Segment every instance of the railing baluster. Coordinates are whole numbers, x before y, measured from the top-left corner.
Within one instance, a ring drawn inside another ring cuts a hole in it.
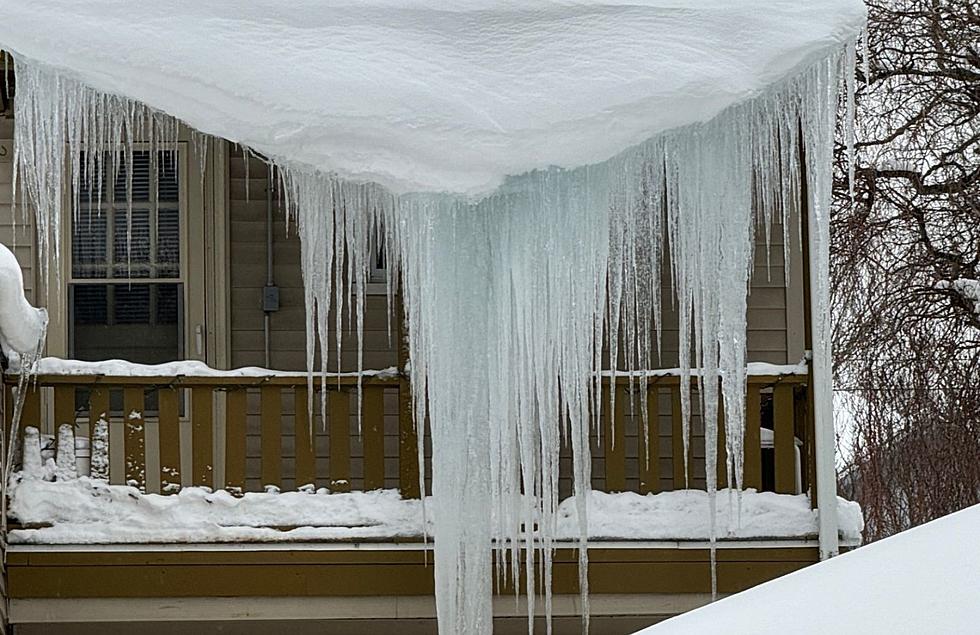
[[[227,489],[243,492],[245,487],[246,471],[247,396],[247,390],[243,388],[230,388],[226,393],[225,456],[225,485]]]
[[[745,426],[744,443],[744,456],[743,487],[748,488],[754,488],[759,491],[762,487],[761,468],[761,401],[760,388],[758,384],[749,383],[746,392]]]
[[[625,490],[625,436],[624,432],[625,422],[625,390],[616,385],[615,378],[611,378],[609,384],[603,387],[602,419],[603,423],[603,452],[605,471],[605,481],[606,491],[617,492]],[[610,415],[610,399],[615,394],[614,412]]]
[[[403,379],[399,384],[399,486],[402,496],[406,498],[421,498],[419,474],[420,467],[418,457],[418,436],[414,420],[412,408],[412,401],[409,382]]]
[[[796,481],[795,476],[795,457],[793,403],[793,388],[791,384],[781,383],[775,386],[773,390],[774,450],[775,492],[780,493],[794,493]]]
[[[659,441],[659,403],[658,386],[655,382],[647,388],[647,407],[645,422],[642,418],[643,412],[637,422],[638,436],[639,488],[641,494],[655,493],[660,490]]]
[[[21,434],[25,426],[34,426],[42,430],[40,394],[40,387],[30,386],[26,389],[20,425]]]
[[[125,474],[126,482],[144,490],[146,485],[145,453],[144,395],[144,390],[142,386],[126,386],[123,392],[124,449],[125,459]]]
[[[281,426],[282,409],[281,396],[281,388],[277,385],[264,385],[261,389],[261,474],[262,486],[270,485],[281,486],[282,431]]]
[[[363,443],[364,481],[364,490],[383,488],[384,482],[384,387],[367,386],[363,389],[362,434]]]
[[[75,387],[71,385],[59,385],[54,388],[54,430],[58,430],[62,424],[69,424],[75,427],[76,414],[75,393],[76,395]],[[91,427],[89,434],[91,437]]]
[[[297,487],[309,484],[316,485],[314,436],[312,434],[312,420],[309,413],[308,388],[304,386],[296,386],[294,393],[295,404],[294,413],[295,451],[295,481]]]
[[[158,404],[158,424],[161,494],[168,494],[175,493],[180,490],[181,482],[179,396],[178,390],[171,387],[162,387],[157,390]]]
[[[673,489],[678,490],[686,488],[687,482],[685,468],[682,415],[679,384],[672,384],[670,388],[671,394],[671,417],[672,445]]]
[[[213,487],[213,388],[209,386],[196,386],[191,389],[192,413],[191,419],[192,427],[192,484],[198,486]]]
[[[350,449],[349,392],[334,389],[328,393],[329,413],[329,463],[330,489],[334,491],[350,491]]]

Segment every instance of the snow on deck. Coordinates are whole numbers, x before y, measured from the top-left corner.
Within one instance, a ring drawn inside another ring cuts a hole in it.
[[[223,490],[212,492],[206,488],[188,487],[173,495],[142,494],[136,488],[105,483],[85,477],[61,482],[19,477],[11,490],[10,516],[23,527],[9,532],[8,539],[12,544],[99,544],[386,540],[417,539],[423,535],[422,501],[402,498],[395,489],[331,494],[326,489],[273,493],[247,493],[238,498]],[[707,492],[695,490],[651,494],[591,492],[589,535],[598,540],[652,540],[657,541],[708,540],[709,532]],[[817,530],[816,514],[805,495],[787,495],[749,490],[742,493],[741,524],[734,524],[727,489],[717,493],[721,539],[795,539],[815,537]],[[842,538],[851,544],[859,540],[863,522],[858,505],[841,499],[837,505],[842,519]],[[574,498],[560,504],[556,538],[577,539],[578,531]],[[431,513],[433,502],[430,497],[426,505]],[[426,533],[432,536],[431,520]]]
[[[798,635],[923,633],[963,634],[979,632],[980,622],[980,509],[977,505],[821,563],[787,575],[641,631],[645,635],[676,635],[718,632],[764,635],[791,632]]]
[[[176,0],[164,3],[115,0],[6,0],[0,25],[0,46],[52,68],[101,91],[133,98],[177,117],[201,131],[242,143],[272,157],[384,185],[395,191],[488,192],[509,176],[549,166],[574,167],[601,162],[666,130],[709,120],[729,106],[752,98],[854,39],[866,19],[861,0],[741,0],[671,0],[558,2],[547,0],[387,0],[303,2],[216,0]]]

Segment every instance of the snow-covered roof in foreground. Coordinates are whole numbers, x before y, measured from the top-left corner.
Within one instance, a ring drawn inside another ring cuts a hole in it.
[[[465,0],[451,5],[440,0],[299,0],[130,2],[126,0],[6,0],[0,25],[0,46],[80,80],[101,91],[128,96],[180,118],[201,131],[246,144],[274,158],[381,183],[397,191],[416,190],[478,193],[498,185],[505,176],[551,166],[574,167],[602,161],[663,131],[712,118],[728,106],[754,96],[854,37],[866,18],[861,0],[633,0],[566,2],[539,0]]]
[[[860,633],[975,633],[980,623],[980,550],[976,547],[980,532],[980,509],[978,505],[786,576],[641,631],[645,635],[723,632],[763,634],[792,632],[797,634]]]

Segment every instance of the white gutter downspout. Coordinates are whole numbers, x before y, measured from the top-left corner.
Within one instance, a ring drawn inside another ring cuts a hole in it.
[[[820,559],[824,560],[839,554],[839,547],[835,453],[836,449],[833,407],[829,283],[829,210],[814,210],[811,197],[811,209],[807,210],[808,239],[810,243],[808,253],[810,300],[810,309],[814,426],[814,442],[816,481],[815,490],[817,497]]]

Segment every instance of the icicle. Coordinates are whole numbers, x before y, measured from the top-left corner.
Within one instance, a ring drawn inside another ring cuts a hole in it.
[[[686,469],[694,411],[704,422],[712,563],[717,535],[715,524],[718,474],[730,485],[741,487],[744,420],[747,294],[754,261],[754,225],[781,220],[788,245],[788,215],[795,207],[802,178],[799,153],[805,145],[809,205],[820,221],[814,248],[826,251],[832,138],[841,55],[833,55],[750,100],[730,107],[708,122],[668,131],[601,164],[570,169],[548,168],[509,178],[497,192],[478,200],[446,194],[393,195],[377,185],[350,181],[273,156],[284,207],[299,236],[307,316],[306,353],[311,414],[316,371],[325,384],[332,353],[340,369],[343,327],[363,331],[365,293],[376,238],[380,235],[389,267],[389,286],[399,285],[407,334],[419,463],[423,464],[427,419],[431,428],[433,514],[435,522],[435,575],[439,627],[443,633],[488,633],[492,628],[492,556],[497,553],[498,579],[518,579],[523,567],[531,626],[536,589],[544,589],[544,614],[550,615],[551,567],[558,501],[558,457],[563,438],[573,446],[573,478],[579,527],[580,582],[587,626],[588,505],[591,487],[589,436],[602,403],[603,344],[608,345],[612,386],[620,369],[645,392],[645,372],[661,354],[661,272],[669,268],[678,320],[681,411]],[[41,258],[57,257],[64,161],[89,145],[130,152],[140,120],[164,129],[166,117],[120,97],[100,94],[41,66],[19,63],[17,165],[25,198],[37,209]],[[829,327],[814,324],[815,353],[827,359]],[[98,458],[104,419],[94,429],[92,476],[104,474]],[[815,289],[819,310],[826,311],[827,288]],[[724,441],[728,463],[717,466],[717,447]],[[719,403],[724,403],[724,439],[719,439]],[[99,157],[85,172],[99,178]],[[202,158],[207,139],[194,133]]]

